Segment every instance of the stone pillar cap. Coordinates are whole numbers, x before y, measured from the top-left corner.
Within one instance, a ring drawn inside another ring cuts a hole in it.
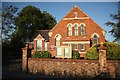
[[[97,49],[102,50],[106,50],[108,48],[104,46],[101,46]]]

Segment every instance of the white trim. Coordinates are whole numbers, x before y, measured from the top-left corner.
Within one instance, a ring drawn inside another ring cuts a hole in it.
[[[84,53],[85,54],[87,52],[78,52],[80,53]]]
[[[34,40],[45,40],[39,33]],[[40,37],[41,37],[41,38],[40,39]]]
[[[83,23],[84,27],[86,27],[86,24],[82,22],[81,24],[80,22],[80,28]]]
[[[78,44],[74,44],[74,50],[78,50]],[[75,45],[77,45],[77,49],[75,49]]]
[[[74,12],[74,17],[77,18],[78,16],[78,12]]]
[[[78,33],[78,25],[79,27],[78,23],[74,23],[74,35],[76,36],[80,35]],[[76,29],[75,30],[75,25],[77,25]]]
[[[47,51],[48,43],[46,41],[44,45],[44,50]]]
[[[93,38],[95,34],[99,39],[99,35],[97,33],[93,33],[91,37]]]
[[[67,26],[67,28],[70,24],[72,28],[73,26],[73,24],[72,23],[68,23]]]
[[[85,25],[86,26],[84,23],[81,23],[80,26],[81,32],[80,30],[81,33],[81,36],[85,36]],[[84,27],[84,32],[83,32],[82,31],[82,27],[83,29]],[[83,27],[81,25],[83,24]],[[83,33],[84,33],[83,35],[82,33]]]
[[[103,36],[105,36],[106,35],[106,31],[102,30]]]
[[[77,42],[73,41],[75,42],[61,42],[64,44],[81,44],[79,43],[84,44],[90,44],[90,41],[81,41]]]
[[[43,51],[42,50],[42,48],[43,44],[42,46],[42,40],[37,40],[37,41],[36,45],[37,43],[36,48],[37,51]],[[41,49],[39,50],[38,49],[38,47],[40,47]],[[39,46],[38,46],[38,45],[39,45]]]
[[[68,30],[67,30],[68,36],[73,36],[72,35],[72,25],[73,26],[70,22],[67,26]],[[71,32],[69,32],[68,33],[69,29],[71,29]],[[69,27],[69,25],[70,25],[70,26]],[[71,35],[70,35],[70,34],[71,34]]]
[[[77,25],[78,28],[79,24],[78,23],[74,23],[73,26]]]
[[[52,32],[50,32],[48,34],[50,38],[52,36]]]
[[[80,50],[85,50],[85,46],[86,45],[82,44],[83,45],[83,49],[81,49],[81,43],[80,45]]]
[[[46,40],[44,38],[42,39],[33,39],[36,40]]]
[[[58,35],[57,33],[54,38],[56,38],[57,35],[60,37],[58,38],[62,38],[62,37],[59,33]]]
[[[82,17],[80,18],[63,18],[63,20],[69,20],[80,19],[89,19],[89,17]]]

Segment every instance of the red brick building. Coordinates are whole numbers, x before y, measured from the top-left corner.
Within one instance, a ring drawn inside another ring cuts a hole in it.
[[[52,30],[40,30],[39,33],[34,40],[34,51],[45,51],[45,50],[49,51],[52,55],[52,56],[66,58],[71,58],[72,54],[72,50],[76,50],[80,53],[80,57],[84,57],[84,55],[87,51],[92,45],[97,44],[101,42],[105,42],[105,30],[104,30],[93,20],[79,8],[76,6],[74,6],[62,20],[57,24],[56,24]]]

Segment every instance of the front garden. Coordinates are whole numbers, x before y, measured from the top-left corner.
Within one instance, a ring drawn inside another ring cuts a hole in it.
[[[120,58],[120,45],[116,43],[110,42],[105,42],[103,45],[107,47],[107,54],[106,55],[108,60],[119,60]],[[99,48],[100,46],[100,44],[96,44],[98,45],[93,45],[86,53],[84,59],[91,60],[98,60],[99,58],[98,46]],[[51,53],[47,51],[39,51],[35,52],[32,56],[32,58],[50,58],[51,60],[52,56]],[[72,54],[72,59],[80,59],[80,56],[78,51],[74,51],[73,49]]]

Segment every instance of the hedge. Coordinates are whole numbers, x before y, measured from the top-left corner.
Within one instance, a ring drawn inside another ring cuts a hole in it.
[[[103,45],[107,47],[107,54],[106,52],[107,59],[109,59],[114,60],[112,59],[116,60],[120,59],[120,45],[116,43],[112,42],[105,42]],[[84,58],[87,59],[98,59],[99,58],[98,47],[101,45],[99,44],[92,46],[86,53]]]
[[[80,55],[78,51],[73,50],[72,53],[72,59],[79,59],[80,57]]]
[[[32,56],[32,58],[51,58],[51,56],[52,56],[50,52],[46,51],[36,51]]]

